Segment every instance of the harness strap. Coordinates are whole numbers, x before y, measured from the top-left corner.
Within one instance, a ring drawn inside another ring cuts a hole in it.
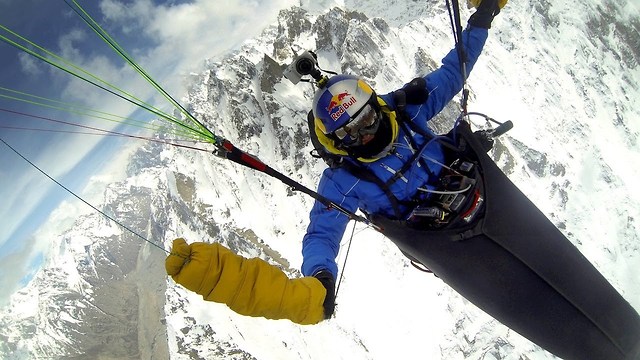
[[[376,184],[385,194],[391,204],[394,214],[397,219],[402,220],[403,214],[400,207],[403,205],[409,207],[416,204],[414,200],[405,201],[401,201],[395,196],[391,190],[391,186],[397,181],[418,161],[428,174],[429,178],[435,178],[435,174],[430,168],[423,157],[421,158],[422,151],[416,151],[410,159],[390,178],[386,181],[381,180],[371,169],[364,166],[359,165],[353,156],[347,157],[330,153],[326,151],[318,139],[314,136],[315,127],[313,114],[311,110],[307,117],[312,143],[318,154],[317,156],[323,158],[332,169],[342,167],[347,171],[354,176],[364,181]],[[394,92],[394,97],[396,116],[397,122],[408,136],[412,131],[424,137],[426,144],[435,137],[431,134],[419,128],[406,114],[407,94],[405,90],[401,89]],[[455,152],[461,152],[458,148],[446,141],[437,140],[439,144]],[[411,147],[417,149],[418,146],[413,138],[409,136],[409,140]],[[424,84],[414,81],[417,87],[424,88]],[[421,95],[412,93],[412,99],[416,97]],[[421,77],[414,80],[423,80]]]
[[[405,111],[407,103],[407,95],[405,89],[401,89],[394,92],[394,97],[397,113],[397,120],[400,125],[407,134],[410,134],[410,129],[423,136],[427,141],[434,137],[430,134],[420,131],[413,130],[417,127],[409,118]],[[399,172],[400,176],[411,167],[420,153],[421,152],[416,152],[412,158],[407,162]],[[431,177],[435,176],[423,159],[419,159],[422,165]],[[409,137],[410,145],[414,148],[418,148],[413,138]]]
[[[472,237],[483,234],[482,227],[482,221],[478,221],[474,227],[463,232],[456,234],[456,236],[452,236],[452,240],[455,241],[461,241],[472,238]]]
[[[418,161],[432,179],[436,176],[427,164],[425,159],[421,157],[422,151],[416,151],[410,159],[390,178],[385,182],[369,169],[349,161],[342,161],[341,165],[352,174],[362,180],[374,183],[384,192],[393,208],[395,217],[402,221],[402,213],[400,210],[400,204],[407,206],[416,205],[415,201],[401,201],[391,192],[391,186],[397,181]],[[435,136],[421,129],[411,121],[405,111],[407,103],[407,96],[405,91],[401,89],[394,92],[394,97],[396,114],[396,119],[407,135],[410,135],[410,130],[421,135],[426,140],[425,145]],[[438,143],[456,152],[460,151],[457,147],[445,141],[438,141]],[[418,147],[414,139],[409,136],[410,145],[414,148]]]
[[[317,139],[314,128],[315,126],[313,112],[309,111],[307,118],[312,144],[317,152],[317,156],[312,153],[312,156],[316,156],[322,158],[330,168],[343,168],[354,176],[364,181],[376,184],[386,195],[393,209],[395,215],[397,219],[401,219],[402,215],[400,208],[400,204],[398,200],[385,183],[369,169],[365,167],[353,162],[348,158],[344,156],[333,154],[326,150],[319,140]]]
[[[413,155],[409,161],[404,164],[400,171],[397,172],[394,176],[394,182],[405,172],[410,169],[413,164],[418,161],[424,167],[430,178],[435,177],[435,174],[431,170],[426,162],[424,158],[421,157],[421,151],[416,151]],[[407,124],[406,114],[402,114],[404,115],[399,117],[399,122],[405,132],[408,134],[410,133],[410,125]],[[417,145],[415,141],[412,137],[409,137],[409,141],[412,148],[417,148]],[[426,144],[422,146],[426,146]]]
[[[364,181],[370,182],[375,184],[384,192],[392,206],[395,215],[397,219],[402,219],[402,213],[400,209],[400,203],[396,196],[392,192],[389,185],[381,180],[378,176],[369,169],[365,167],[359,166],[355,164],[350,161],[343,161],[341,166],[350,173],[356,177]]]

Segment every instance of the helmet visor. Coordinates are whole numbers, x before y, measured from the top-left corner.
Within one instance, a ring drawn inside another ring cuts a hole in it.
[[[354,146],[361,145],[362,141],[362,136],[367,135],[374,135],[378,129],[380,122],[381,115],[371,104],[367,104],[353,117],[351,121],[342,127],[335,130],[334,135],[346,146]]]

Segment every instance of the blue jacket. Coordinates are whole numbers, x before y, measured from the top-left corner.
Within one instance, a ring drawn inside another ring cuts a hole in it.
[[[303,255],[302,274],[309,277],[322,269],[328,269],[336,278],[337,274],[337,265],[335,261],[341,240],[348,222],[348,217],[316,201],[310,213],[310,223],[303,241]],[[317,192],[350,211],[354,212],[358,208],[369,214],[394,215],[393,207],[383,190],[376,184],[360,180],[344,168],[328,168],[322,173]],[[424,130],[432,134],[426,123],[443,109],[462,88],[463,82],[457,53],[455,49],[448,53],[442,61],[442,66],[424,77],[430,95],[425,103],[417,105],[407,105],[405,111],[411,121]],[[429,172],[419,163],[414,164],[401,178],[391,185],[390,189],[398,200],[408,200],[414,197],[420,187],[429,187],[430,182],[437,179],[429,179],[429,174],[439,174],[441,168],[434,160],[441,163],[444,158],[442,150],[437,142],[433,142],[426,149],[423,156],[432,160],[425,161],[431,171]],[[405,133],[401,128],[392,153],[374,162],[362,164],[385,182],[410,159],[413,153],[407,137],[412,136],[420,148],[426,141],[421,135]],[[468,60],[466,67],[469,73],[481,52],[488,35],[488,30],[469,26],[463,33],[463,42]],[[391,108],[395,108],[392,93],[380,96]]]

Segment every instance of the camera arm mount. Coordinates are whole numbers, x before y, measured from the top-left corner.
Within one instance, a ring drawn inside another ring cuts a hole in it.
[[[317,55],[312,51],[308,50],[299,55],[296,56],[293,61],[284,71],[283,75],[294,84],[296,84],[301,81],[307,82],[311,82],[311,80],[303,77],[309,75],[315,80],[315,83],[318,88],[323,88],[326,84],[328,80],[328,76],[322,74],[322,72],[337,75],[335,72],[325,70],[320,68],[317,61]]]

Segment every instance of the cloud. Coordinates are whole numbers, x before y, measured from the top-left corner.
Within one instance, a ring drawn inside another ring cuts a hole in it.
[[[0,306],[6,305],[10,295],[21,288],[23,279],[31,272],[30,268],[30,264],[28,259],[32,259],[32,253],[35,248],[34,244],[37,240],[32,236],[25,239],[22,247],[13,252],[7,256],[3,256],[2,260],[0,263],[0,286],[3,290],[0,294]]]
[[[52,212],[42,227],[32,235],[24,238],[19,246],[15,246],[7,253],[3,253],[2,261],[0,261],[0,286],[3,290],[0,294],[0,306],[6,305],[11,295],[22,287],[28,282],[35,273],[42,262],[58,243],[57,238],[72,225],[77,217],[90,212],[89,208],[77,201],[69,202],[65,201],[60,204],[56,210]],[[6,250],[5,246],[2,250]]]
[[[41,61],[26,53],[19,53],[18,56],[21,71],[26,75],[35,77],[41,75],[43,72],[43,65]]]
[[[162,57],[156,56],[156,60],[162,63],[175,62],[187,67],[202,63],[206,59],[218,56],[235,48],[244,41],[259,34],[268,25],[274,23],[280,10],[299,4],[293,0],[275,0],[259,1],[243,0],[231,2],[221,2],[205,0],[199,0],[189,3],[155,6],[148,0],[138,1],[132,6],[125,6],[113,0],[106,0],[101,3],[101,8],[105,13],[106,19],[125,28],[139,26],[138,30],[153,43],[157,45],[151,54],[162,54]],[[182,67],[174,70],[188,70]]]
[[[0,228],[0,246],[10,243],[24,242],[23,238],[31,234],[56,203],[68,195],[65,191],[26,162],[13,153],[15,159],[9,159],[13,171],[2,179],[2,188],[0,194],[3,200],[0,210],[0,218],[3,224]],[[30,158],[29,154],[33,154],[33,144],[26,143],[20,144],[13,140],[10,144],[24,156],[49,175],[58,180],[62,179],[74,170],[82,158],[93,149],[94,143],[85,144],[92,138],[86,137],[69,137],[43,144],[47,150]],[[29,242],[18,245],[22,247]],[[71,151],[69,146],[76,151]]]
[[[0,229],[0,239],[10,241],[13,233],[26,221],[30,221],[29,216],[39,205],[44,197],[48,192],[50,185],[43,181],[43,178],[39,177],[35,174],[33,169],[27,169],[27,171],[12,174],[12,178],[7,181],[2,192],[3,200],[3,205],[0,209],[0,218],[3,219],[3,225]]]
[[[60,48],[59,54],[62,58],[71,60],[76,61],[83,58],[81,51],[74,45],[78,43],[87,39],[87,34],[84,30],[78,29],[71,29],[71,30],[59,38],[58,42],[59,50]]]
[[[171,5],[155,5],[151,0],[138,0],[126,4],[113,0],[104,0],[99,4],[105,19],[95,14],[90,15],[106,24],[100,24],[106,29],[117,29],[148,42],[136,42],[144,48],[125,49],[131,54],[135,54],[135,60],[177,99],[181,96],[181,86],[184,75],[198,68],[207,59],[218,57],[237,47],[244,41],[259,34],[268,25],[274,23],[280,10],[298,4],[297,0],[280,0],[223,2],[203,0]],[[57,194],[56,201],[61,201],[63,190],[19,159],[10,165],[20,164],[18,169],[12,171],[12,176],[2,177],[0,216],[4,225],[0,228],[0,247],[3,241],[14,242],[14,247],[10,255],[0,253],[0,271],[4,293],[12,293],[19,285],[19,281],[31,270],[29,263],[41,252],[47,254],[40,241],[60,229],[50,225],[43,227],[38,238],[32,236],[35,215],[51,210],[52,194]],[[86,29],[70,28],[57,41],[57,53],[68,60],[146,101],[155,90],[111,52],[109,48]],[[102,138],[87,136],[52,135],[36,141],[24,136],[17,143],[21,151],[50,175],[59,180],[87,176],[87,165],[82,161],[94,151]],[[36,90],[56,89],[57,95],[66,102],[75,103],[125,117],[134,111],[131,105],[84,82],[56,71],[54,79],[57,83],[40,83],[43,87]],[[42,76],[47,65],[25,54],[20,54],[19,65],[22,72],[35,76]],[[119,124],[102,121],[95,123],[81,117],[85,124],[96,124],[101,128],[111,129]],[[67,118],[76,122],[79,115],[70,113]],[[91,193],[100,193],[99,189],[92,188]],[[15,236],[22,230],[23,239]],[[16,241],[21,241],[20,246],[15,246]],[[64,202],[56,211],[65,207]],[[76,179],[82,185],[82,179]]]
[[[152,2],[148,0],[144,0],[136,1],[132,4],[126,4],[116,0],[105,0],[100,3],[100,8],[107,22],[113,26],[116,24],[126,33],[131,33],[133,30],[144,29],[155,16],[156,8]]]
[[[0,209],[0,218],[3,224],[0,228],[0,246],[6,241],[15,241],[16,232],[23,232],[33,223],[43,216],[39,213],[46,213],[51,201],[58,200],[70,195],[51,180],[6,148],[9,156],[4,155],[12,168],[11,172],[5,170],[0,183],[0,195],[2,202]],[[67,134],[48,136],[46,140],[31,141],[28,137],[22,137],[11,140],[7,139],[8,143],[39,168],[53,178],[61,182],[73,191],[78,191],[78,186],[82,186],[85,174],[98,165],[86,160],[88,156],[94,152],[104,137],[98,136],[71,136]],[[107,98],[102,103],[115,112],[126,115],[132,106],[127,104],[118,103],[117,99]],[[109,128],[117,125],[98,120],[100,128]],[[38,151],[39,146],[44,147],[45,151]]]
[[[0,306],[6,305],[10,295],[22,287],[25,279],[30,279],[44,259],[46,259],[56,245],[58,237],[71,227],[78,217],[95,211],[82,202],[72,197],[55,206],[55,210],[45,212],[42,224],[36,229],[29,229],[30,235],[21,237],[19,243],[15,242],[13,238],[9,238],[12,233],[24,227],[30,228],[28,223],[35,221],[34,217],[40,208],[45,206],[43,199],[52,198],[51,194],[56,192],[66,195],[65,191],[33,169],[33,171],[24,173],[20,178],[12,179],[12,184],[16,184],[10,191],[3,195],[4,202],[0,216],[6,226],[0,227],[0,239],[7,238],[9,242],[0,245],[0,286],[3,290],[0,296]],[[109,184],[124,179],[126,175],[126,169],[122,165],[137,148],[136,144],[125,144],[122,148],[120,153],[109,157],[112,161],[105,165],[101,174],[90,177],[85,185],[76,191],[85,200],[92,204],[98,204],[104,196],[104,190]]]

